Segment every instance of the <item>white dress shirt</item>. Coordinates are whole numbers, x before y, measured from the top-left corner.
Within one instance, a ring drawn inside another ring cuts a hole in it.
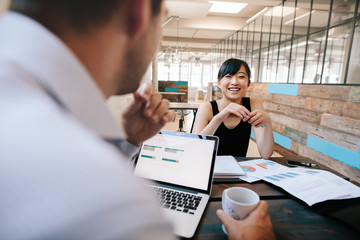
[[[133,177],[128,165],[129,157],[138,149],[125,141],[121,141],[121,151],[102,139],[124,139],[124,133],[111,116],[106,107],[103,95],[86,69],[64,43],[40,24],[20,14],[9,12],[0,17],[0,239],[174,239],[171,226],[163,218],[151,192],[142,181]]]

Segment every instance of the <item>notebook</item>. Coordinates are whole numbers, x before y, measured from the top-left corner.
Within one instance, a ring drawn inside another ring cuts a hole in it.
[[[139,155],[135,162],[134,173],[135,176],[147,179],[152,181],[155,194],[159,195],[159,203],[165,217],[173,223],[175,234],[182,237],[189,238],[193,236],[196,230],[204,211],[210,196],[213,178],[213,173],[217,151],[218,143],[218,138],[214,136],[199,135],[180,132],[162,131],[161,132],[143,143],[140,150]]]
[[[240,165],[234,157],[229,155],[225,155],[223,156],[217,156],[216,159],[214,171],[214,178],[236,178],[240,176],[245,176],[246,174],[242,167]]]

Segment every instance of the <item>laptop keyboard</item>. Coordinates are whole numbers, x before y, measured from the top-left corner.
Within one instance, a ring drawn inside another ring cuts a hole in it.
[[[161,207],[170,209],[176,211],[182,212],[190,214],[194,214],[202,198],[201,196],[185,193],[180,191],[165,189],[166,188],[156,187],[154,185],[154,192],[157,194],[159,203]]]

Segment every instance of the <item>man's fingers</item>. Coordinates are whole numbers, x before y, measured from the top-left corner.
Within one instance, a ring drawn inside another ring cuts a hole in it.
[[[151,83],[147,82],[147,83],[142,84],[138,89],[136,92],[138,93],[140,99],[144,102],[148,102],[150,99],[152,92],[152,90],[153,88]]]
[[[219,219],[224,225],[227,229],[227,225],[228,226],[232,225],[230,224],[235,220],[233,219],[224,211],[220,209],[219,208],[216,212],[217,215]]]
[[[140,100],[139,95],[136,91],[133,95],[134,95],[134,98],[131,103],[128,104],[124,107],[123,112],[123,117],[129,117],[133,115],[135,113],[142,107],[144,103]]]
[[[249,218],[259,218],[263,217],[267,215],[268,205],[269,204],[265,201],[261,200],[256,208],[249,214]]]
[[[166,111],[168,112],[161,118],[161,124],[165,125],[166,123],[174,120],[175,116],[175,111],[171,110],[170,111]]]
[[[151,95],[152,91],[152,84],[150,83],[145,83],[141,85],[133,95],[134,97],[133,101],[131,103],[124,107],[123,112],[123,116],[126,117],[132,116],[135,113],[146,103],[150,100]]]
[[[162,98],[161,94],[157,93],[152,93],[150,97],[150,99],[147,105],[144,110],[144,112],[145,116],[149,117],[149,118],[154,114],[162,99]]]
[[[161,119],[163,115],[165,115],[169,108],[170,103],[168,99],[161,99],[151,117],[154,122],[159,122]]]

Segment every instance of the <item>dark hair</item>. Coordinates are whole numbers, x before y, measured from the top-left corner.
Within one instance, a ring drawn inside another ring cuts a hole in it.
[[[36,20],[55,33],[59,33],[63,29],[71,28],[72,29],[79,32],[87,32],[90,28],[102,26],[108,22],[112,17],[117,8],[126,1],[132,1],[130,0],[54,0],[12,0],[10,8],[12,10],[23,14]],[[154,16],[160,13],[162,0],[151,0],[151,9]]]
[[[248,65],[245,61],[238,59],[231,58],[231,59],[226,60],[221,66],[218,73],[218,81],[220,81],[225,75],[230,74],[228,75],[233,75],[237,73],[241,67],[242,66],[244,66],[245,67],[249,82],[250,82],[251,74],[251,73],[250,69]]]

